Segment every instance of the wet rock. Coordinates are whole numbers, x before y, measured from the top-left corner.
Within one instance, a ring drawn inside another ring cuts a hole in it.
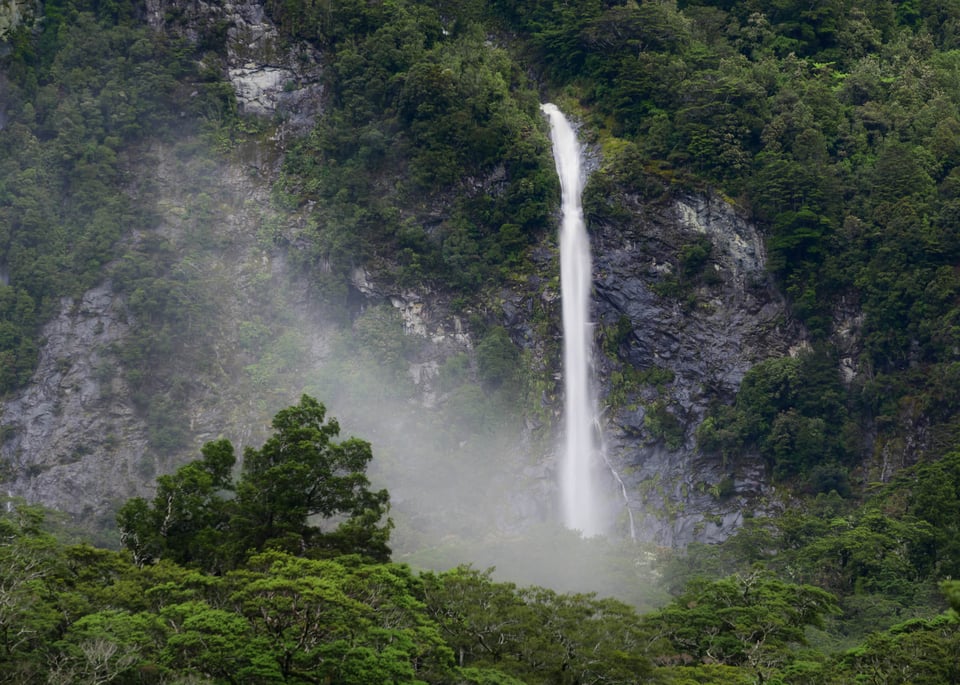
[[[697,452],[695,432],[712,403],[733,398],[746,371],[762,359],[784,355],[804,334],[790,319],[785,305],[765,273],[764,246],[756,228],[725,201],[713,195],[669,194],[654,203],[625,198],[632,215],[628,220],[591,226],[595,275],[594,317],[598,324],[598,345],[628,324],[630,334],[606,346],[608,353],[597,360],[602,402],[610,403],[612,375],[629,368],[641,372],[667,372],[656,388],[650,382],[617,391],[624,396],[606,413],[606,441],[611,467],[621,474],[635,518],[638,538],[679,547],[694,540],[709,542],[725,538],[742,523],[742,509],[754,509],[768,488],[757,476],[761,463],[726,464]],[[699,273],[685,273],[680,256],[685,246],[707,237],[712,248]],[[646,421],[651,406],[658,402],[676,423],[668,437]]]

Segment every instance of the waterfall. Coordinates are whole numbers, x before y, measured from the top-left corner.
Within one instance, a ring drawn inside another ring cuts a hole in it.
[[[570,124],[555,105],[545,104],[540,107],[550,120],[554,156],[562,192],[562,224],[560,232],[561,286],[564,350],[563,368],[565,393],[564,442],[561,458],[560,483],[564,523],[568,528],[578,530],[585,536],[593,536],[604,532],[595,482],[599,447],[594,435],[596,412],[590,377],[592,346],[592,338],[589,317],[590,292],[592,280],[590,251],[581,204],[582,185],[579,142]]]

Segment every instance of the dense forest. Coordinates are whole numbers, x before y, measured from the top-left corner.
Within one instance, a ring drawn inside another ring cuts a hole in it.
[[[946,613],[910,618],[879,632],[872,631],[885,606],[918,592],[916,580],[934,563],[937,534],[929,523],[895,521],[874,510],[859,520],[810,516],[762,525],[716,553],[697,550],[663,571],[674,596],[664,607],[642,614],[620,600],[496,582],[488,572],[462,567],[439,573],[419,573],[389,560],[388,494],[371,490],[364,472],[371,457],[369,444],[355,438],[337,442],[339,427],[316,400],[307,396],[274,417],[274,433],[260,449],[246,448],[240,477],[233,481],[234,448],[226,439],[206,444],[201,458],[158,480],[154,500],[131,499],[117,516],[124,548],[120,553],[65,540],[37,508],[12,502],[1,516],[0,671],[6,681],[24,683],[476,683],[946,683],[958,680],[960,582],[941,584],[953,608]],[[933,490],[943,482],[943,474],[930,472],[919,479]],[[741,569],[722,576],[722,564]],[[782,553],[763,563],[776,546]]]
[[[872,511],[858,521],[812,517],[763,525],[716,553],[698,550],[663,571],[674,597],[663,607],[643,614],[618,599],[516,586],[469,567],[426,573],[390,561],[388,493],[372,490],[364,472],[371,457],[369,444],[355,438],[337,442],[339,427],[317,400],[303,395],[299,404],[276,414],[273,434],[260,449],[246,448],[240,476],[234,481],[235,449],[226,439],[205,444],[201,458],[158,480],[154,499],[130,499],[117,516],[124,551],[111,551],[65,540],[37,508],[11,502],[1,516],[0,671],[6,681],[22,683],[478,683],[946,683],[958,680],[960,582],[941,584],[952,610],[910,619],[864,637],[888,603],[917,592],[915,579],[933,562],[936,535],[929,523],[896,521]],[[773,562],[751,564],[751,556],[764,559],[775,545],[783,550]],[[920,480],[932,488],[943,481],[943,473],[926,473]],[[724,562],[741,570],[716,577]],[[821,585],[796,582],[803,575]]]
[[[557,188],[539,103],[544,92],[581,118],[603,160],[586,189],[585,210],[590,224],[629,222],[625,199],[682,191],[717,192],[756,222],[767,240],[769,270],[810,338],[806,353],[764,361],[748,373],[736,398],[722,398],[697,430],[699,450],[725,461],[758,454],[776,485],[794,495],[780,515],[747,517],[739,532],[722,544],[656,551],[652,579],[667,597],[657,607],[502,582],[472,567],[425,573],[390,560],[389,495],[366,480],[369,444],[339,437],[336,424],[310,396],[275,416],[272,437],[238,457],[226,439],[207,443],[199,459],[157,479],[155,496],[122,505],[114,529],[122,550],[93,547],[52,513],[12,500],[0,517],[0,679],[18,683],[391,682],[464,683],[958,683],[960,643],[960,338],[960,4],[925,0],[800,2],[433,1],[267,0],[266,8],[285,40],[310,42],[325,54],[326,109],[310,132],[289,142],[273,195],[277,208],[309,213],[313,220],[268,236],[310,275],[324,304],[346,316],[348,270],[367,263],[397,284],[444,284],[463,306],[534,269],[535,246],[549,232]],[[142,324],[119,352],[131,367],[159,367],[170,352],[193,354],[180,337],[204,322],[203,299],[194,274],[169,271],[172,249],[161,236],[136,234],[152,210],[137,203],[126,172],[151,141],[191,135],[223,156],[237,155],[242,141],[263,141],[278,123],[244,115],[223,75],[224,26],[180,35],[177,3],[166,8],[167,33],[148,29],[140,3],[50,0],[37,6],[2,0],[0,21],[0,393],[23,387],[36,367],[41,327],[58,305],[109,276]],[[478,374],[497,411],[531,392],[506,331],[478,320]],[[176,389],[185,381],[162,373],[133,380],[156,447],[183,442]],[[711,245],[688,245],[677,258],[681,280],[664,282],[662,292],[687,307],[690,283],[706,277]],[[860,316],[854,374],[840,375],[836,327],[846,311]],[[912,459],[900,472],[880,478],[869,464],[879,445],[909,444]],[[405,353],[371,310],[358,329],[387,361]],[[431,216],[430,201],[451,207],[440,221]],[[465,372],[452,364],[443,371],[454,386]]]

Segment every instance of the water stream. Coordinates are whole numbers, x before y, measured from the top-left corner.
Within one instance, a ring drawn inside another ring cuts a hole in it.
[[[590,375],[592,363],[592,338],[589,317],[590,293],[592,281],[590,248],[581,205],[582,179],[580,164],[580,146],[573,128],[555,105],[545,103],[541,108],[550,120],[554,156],[562,190],[562,223],[560,232],[561,290],[564,339],[564,361],[563,365],[565,398],[564,423],[564,441],[561,458],[560,481],[564,525],[589,537],[606,532],[603,525],[596,481],[599,446],[594,434],[597,413]]]

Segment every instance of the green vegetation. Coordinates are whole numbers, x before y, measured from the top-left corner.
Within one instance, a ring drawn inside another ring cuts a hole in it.
[[[942,601],[919,592],[955,550],[932,544],[931,507],[956,506],[956,491],[931,493],[947,474],[958,488],[955,454],[941,472],[923,469],[893,488],[910,488],[916,502],[895,518],[873,509],[841,512],[839,501],[823,501],[821,510],[756,522],[720,547],[698,546],[663,569],[664,582],[676,596],[663,607],[643,615],[618,600],[504,583],[470,567],[423,573],[390,561],[386,544],[390,526],[380,524],[388,495],[369,491],[364,474],[370,447],[354,438],[335,444],[337,424],[316,400],[306,396],[274,417],[274,433],[259,450],[247,449],[239,480],[233,482],[234,448],[224,439],[205,444],[201,458],[158,480],[155,500],[130,499],[118,517],[126,552],[115,552],[67,542],[40,510],[12,501],[0,514],[0,679],[22,683],[452,683],[816,683],[826,685],[853,682],[866,673],[884,682],[945,683],[957,680],[956,650],[960,645],[957,582],[944,583],[941,589],[955,609],[911,619],[918,609],[935,612]],[[336,524],[326,531],[316,524],[316,514]]]
[[[264,241],[291,250],[329,304],[348,311],[346,273],[363,263],[405,286],[424,284],[455,291],[463,308],[531,272],[529,249],[544,237],[557,190],[536,89],[551,89],[575,100],[611,155],[587,187],[584,209],[591,223],[629,221],[623,197],[654,201],[675,190],[715,188],[750,213],[765,234],[771,271],[812,340],[809,351],[760,363],[746,375],[736,399],[721,398],[696,434],[701,452],[732,462],[755,453],[795,496],[785,512],[748,520],[724,545],[698,545],[662,562],[662,579],[673,600],[643,616],[616,600],[503,584],[472,568],[420,574],[389,560],[387,493],[369,488],[370,447],[359,439],[336,442],[338,427],[310,397],[276,415],[273,435],[258,449],[247,448],[238,473],[230,442],[208,442],[198,459],[158,479],[155,497],[128,501],[118,516],[124,553],[65,543],[33,508],[13,503],[0,514],[0,680],[24,683],[324,682],[549,683],[958,683],[960,576],[960,327],[960,170],[960,7],[950,2],[691,0],[677,3],[513,0],[448,2],[267,1],[284,39],[312,40],[325,54],[328,106],[311,133],[289,144],[274,199],[306,217],[301,229],[263,230]],[[204,275],[176,262],[174,241],[151,230],[158,211],[122,191],[133,159],[172,133],[206,139],[221,152],[272,124],[240,121],[231,91],[216,71],[224,27],[210,27],[194,45],[142,27],[140,3],[49,0],[38,23],[12,21],[18,2],[0,2],[0,394],[22,387],[36,366],[40,327],[63,303],[109,277],[138,326],[119,354],[136,407],[151,423],[150,448],[170,454],[187,440],[180,406],[192,389],[186,368],[209,360],[184,341],[204,338],[210,314]],[[435,462],[454,461],[468,441],[488,443],[489,462],[470,467],[497,470],[514,448],[488,436],[527,388],[509,332],[492,321],[477,329],[476,355],[450,357],[439,371],[447,427]],[[410,362],[395,309],[370,306],[334,344],[359,349],[358,356],[310,382],[339,393],[345,377],[372,398]],[[616,367],[610,404],[624,407],[652,388],[659,397],[645,407],[645,429],[669,447],[679,449],[687,432],[670,408],[668,371]],[[294,375],[303,341],[255,318],[239,323],[245,378],[259,391],[276,374]],[[694,286],[710,283],[715,246],[702,237],[679,247],[674,275],[656,293],[692,304]],[[860,317],[853,382],[843,383],[831,335],[839,305]],[[870,459],[917,437],[905,471],[871,487]],[[625,318],[603,333],[604,349],[614,362],[631,343],[632,323]],[[213,209],[200,193],[187,212],[201,246]],[[439,506],[454,509],[461,494],[436,491]],[[727,478],[708,489],[719,500],[735,491]],[[466,495],[496,509],[485,492]],[[441,483],[437,468],[416,477]]]
[[[957,275],[956,193],[960,96],[956,77],[959,15],[956,6],[927,2],[902,3],[842,1],[809,6],[794,2],[763,4],[750,0],[622,3],[585,0],[563,3],[505,0],[493,4],[498,17],[521,35],[552,87],[578,94],[588,122],[612,138],[605,166],[591,177],[584,203],[589,221],[619,224],[629,220],[621,199],[632,195],[651,201],[674,188],[715,188],[750,213],[765,233],[770,269],[812,338],[817,357],[825,355],[832,366],[814,370],[807,389],[782,386],[795,367],[802,386],[811,361],[775,360],[752,374],[734,407],[720,406],[701,431],[703,449],[730,455],[756,449],[769,462],[776,478],[810,480],[811,468],[831,469],[842,479],[863,457],[864,435],[877,435],[877,446],[903,444],[920,423],[930,434],[928,458],[935,459],[955,444],[960,408],[954,391],[960,287]],[[825,402],[817,407],[827,368],[837,368],[830,337],[838,305],[864,315],[854,332],[864,345],[854,360],[857,379],[847,388],[833,378]],[[698,241],[679,247],[675,275],[656,284],[656,293],[692,305],[690,284],[709,277],[710,244]]]
[[[378,561],[389,557],[387,542],[391,522],[380,524],[389,503],[386,491],[371,492],[365,471],[372,454],[368,443],[355,439],[334,443],[340,427],[335,420],[325,421],[325,407],[305,394],[298,405],[280,411],[273,420],[274,435],[258,450],[246,448],[240,477],[234,484],[231,472],[235,462],[234,448],[226,439],[205,444],[202,458],[158,479],[157,491],[152,504],[140,498],[130,500],[117,514],[121,539],[140,566],[162,559],[198,566],[211,573],[234,567],[252,551],[271,549],[300,552],[309,551],[311,556],[356,553]]]
[[[941,582],[956,573],[955,525],[946,522],[956,508],[959,478],[956,469],[960,456],[954,451],[934,465],[921,465],[909,470],[862,505],[853,505],[834,493],[820,496],[777,516],[749,519],[738,533],[721,545],[692,545],[686,553],[667,563],[664,572],[674,592],[689,593],[707,578],[729,576],[786,579],[830,596],[819,595],[825,610],[805,633],[806,649],[794,653],[792,664],[781,660],[773,672],[761,675],[764,679],[780,677],[784,683],[834,683],[857,682],[866,676],[874,679],[863,682],[946,683],[958,679],[957,663],[951,656],[960,644],[960,622],[955,611],[947,610],[942,593],[955,604],[955,582]],[[722,663],[745,665],[742,654]],[[702,602],[681,594],[691,604]],[[708,645],[712,637],[696,644]]]
[[[701,448],[710,452],[718,452],[728,458],[747,449],[756,449],[767,461],[774,476],[781,479],[805,474],[817,491],[849,493],[849,488],[833,482],[819,488],[813,481],[827,468],[850,464],[856,452],[847,442],[854,433],[844,400],[844,390],[837,373],[835,362],[825,352],[807,351],[797,356],[767,360],[750,369],[743,381],[734,406],[719,409],[698,427],[698,440]],[[845,478],[842,468],[838,477]]]
[[[141,24],[134,6],[68,0],[44,3],[42,22],[24,23],[8,34],[0,49],[4,75],[0,81],[0,361],[0,395],[26,384],[35,369],[41,326],[64,307],[79,307],[81,294],[106,280],[120,297],[133,326],[117,352],[121,365],[103,365],[97,374],[106,389],[119,373],[133,390],[133,404],[148,426],[149,448],[164,461],[189,441],[183,400],[195,389],[192,370],[209,363],[209,347],[195,342],[206,339],[211,297],[202,273],[176,265],[184,246],[154,230],[160,222],[154,194],[132,183],[133,171],[155,152],[155,145],[205,136],[210,138],[239,122],[232,91],[197,60],[199,47],[155,33]],[[184,222],[204,223],[204,207],[196,206]],[[196,230],[194,249],[203,242],[202,231]]]
[[[433,282],[467,293],[508,276],[524,264],[526,248],[548,227],[548,212],[557,187],[535,87],[507,52],[490,44],[468,3],[450,8],[399,0],[374,5],[346,2],[326,6],[268,2],[274,18],[294,35],[316,40],[329,58],[330,109],[309,136],[297,142],[286,158],[280,193],[289,203],[315,202],[314,227],[303,237],[310,245],[307,260],[328,260],[342,270],[357,261],[371,261],[392,274],[398,283]]]

